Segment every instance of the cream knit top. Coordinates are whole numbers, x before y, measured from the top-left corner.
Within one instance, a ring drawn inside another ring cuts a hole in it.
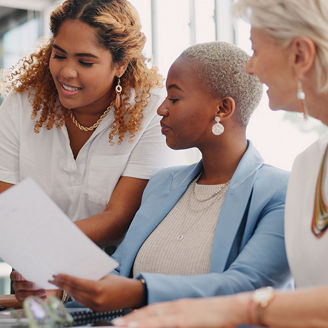
[[[208,273],[210,266],[210,259],[215,229],[226,191],[230,183],[215,185],[202,185],[197,183],[196,178],[189,186],[183,195],[172,209],[145,241],[139,250],[136,257],[133,268],[133,275],[135,276],[141,272],[188,275],[197,274]]]

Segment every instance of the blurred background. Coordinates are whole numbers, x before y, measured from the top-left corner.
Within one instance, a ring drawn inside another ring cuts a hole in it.
[[[130,0],[139,13],[141,22],[147,41],[144,52],[159,69],[161,73],[165,76],[171,64],[180,53],[188,46],[197,43],[217,40],[235,43],[251,55],[251,47],[249,39],[249,25],[242,21],[232,19],[230,15],[230,7],[233,0]],[[264,86],[264,94],[260,105],[254,114],[250,122],[247,133],[264,158],[266,162],[290,171],[294,157],[318,137],[326,129],[314,119],[304,120],[300,113],[270,112]],[[33,51],[40,40],[49,37],[49,16],[52,10],[63,1],[53,0],[0,0],[0,72],[9,68],[13,65],[22,57]],[[0,261],[0,294],[9,293],[9,281],[8,276],[11,270],[8,265]],[[196,150],[177,151],[180,161],[186,163],[195,162],[200,158]]]

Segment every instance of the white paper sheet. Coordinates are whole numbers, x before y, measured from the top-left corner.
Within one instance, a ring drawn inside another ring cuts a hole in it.
[[[64,273],[83,278],[97,280],[117,267],[117,263],[80,231],[61,210],[32,179],[28,179],[0,194],[0,257],[23,275],[25,279],[35,282],[39,287],[49,289],[57,288],[47,281],[52,278],[53,274]]]

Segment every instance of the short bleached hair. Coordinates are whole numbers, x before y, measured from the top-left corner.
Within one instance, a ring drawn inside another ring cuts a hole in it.
[[[262,85],[257,78],[246,73],[245,68],[249,57],[243,50],[232,44],[224,42],[210,42],[193,45],[184,51],[180,55],[196,61],[195,69],[200,80],[207,84],[208,90],[213,97],[223,98],[230,97],[234,99],[239,121],[243,126],[247,126],[252,113],[257,106],[262,96]]]
[[[249,22],[254,27],[262,30],[274,38],[279,44],[289,44],[295,37],[303,35],[308,37],[315,43],[317,54],[314,65],[317,79],[317,88],[319,92],[328,92],[328,0],[238,0],[233,7],[233,13]]]

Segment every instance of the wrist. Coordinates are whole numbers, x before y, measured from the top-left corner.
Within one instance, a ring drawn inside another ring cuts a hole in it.
[[[139,287],[140,285],[142,289],[142,292],[139,305],[135,308],[139,308],[144,306],[147,305],[148,301],[148,291],[146,282],[144,278],[140,277],[136,279],[139,283]]]
[[[249,295],[247,306],[247,323],[251,325],[256,325],[266,327],[264,317],[265,311],[273,300],[275,296],[274,289],[271,287],[266,287],[255,290],[252,294]]]
[[[71,298],[65,290],[63,290],[61,294],[61,300],[63,304],[64,302],[64,304],[72,300],[71,299]]]
[[[250,312],[249,308],[251,303],[250,301],[252,297],[252,293],[247,292],[243,292],[230,296],[233,298],[232,302],[233,312],[233,316],[235,320],[234,324],[237,326],[246,324],[250,324],[250,326],[253,322],[251,317],[250,319]]]

